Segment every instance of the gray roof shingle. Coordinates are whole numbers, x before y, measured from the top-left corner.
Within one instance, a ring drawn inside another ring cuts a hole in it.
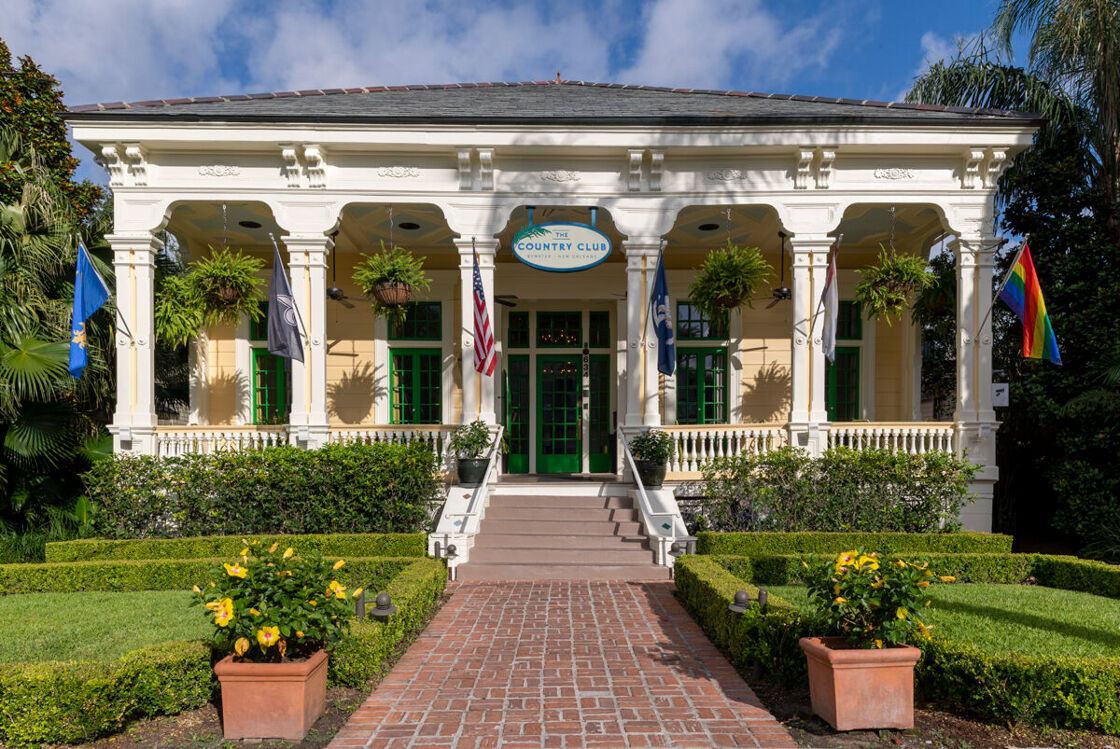
[[[1011,111],[746,92],[664,88],[569,81],[542,81],[538,82],[428,85],[292,91],[229,96],[104,103],[71,107],[65,119],[76,121],[108,118],[168,121],[416,123],[656,125],[849,124],[1038,124],[1039,115]]]

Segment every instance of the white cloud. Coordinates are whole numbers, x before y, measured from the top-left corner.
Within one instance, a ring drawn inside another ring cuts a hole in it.
[[[825,66],[840,41],[840,27],[827,23],[823,15],[797,16],[797,23],[785,23],[758,0],[657,0],[648,11],[641,48],[634,63],[618,77],[623,81],[668,85],[714,88],[729,87],[734,79],[746,77],[756,91],[786,85],[801,71]]]
[[[922,61],[915,70],[909,84],[895,96],[895,101],[902,101],[910,90],[914,80],[922,76],[936,63],[951,60],[957,56],[960,45],[969,45],[979,37],[980,32],[956,35],[953,40],[949,40],[932,31],[926,31],[921,37],[919,42],[922,55]]]

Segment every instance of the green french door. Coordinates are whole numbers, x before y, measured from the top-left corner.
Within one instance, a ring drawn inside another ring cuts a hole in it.
[[[613,384],[610,377],[610,359],[608,355],[590,355],[589,360],[589,426],[588,443],[589,461],[588,468],[590,473],[607,473],[613,471],[611,460],[610,407],[610,390]]]
[[[530,419],[531,407],[529,385],[529,355],[509,355],[507,359],[504,373],[506,396],[506,439],[508,446],[507,473],[529,473],[530,438]]]
[[[580,355],[537,355],[536,472],[541,473],[577,473],[582,471],[582,432],[580,395],[582,380]]]

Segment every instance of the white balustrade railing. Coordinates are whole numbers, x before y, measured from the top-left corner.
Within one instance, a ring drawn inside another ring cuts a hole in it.
[[[667,426],[662,429],[673,438],[675,450],[667,468],[669,474],[700,472],[704,465],[715,458],[730,457],[745,453],[757,455],[783,447],[789,442],[787,426],[774,424],[743,425]]]
[[[360,444],[422,442],[429,446],[439,459],[441,470],[450,470],[454,468],[453,461],[450,455],[449,444],[451,434],[457,427],[453,425],[429,425],[414,427],[394,425],[330,427],[329,443]]]
[[[285,444],[289,441],[287,426],[253,426],[206,426],[158,427],[155,432],[155,453],[157,457],[173,457],[189,454],[208,454],[225,451],[231,452],[264,448]]]
[[[883,421],[857,424],[831,423],[827,438],[827,447],[847,447],[855,450],[874,449],[884,449],[912,454],[922,454],[933,451],[954,452],[954,424],[941,422],[889,423]]]

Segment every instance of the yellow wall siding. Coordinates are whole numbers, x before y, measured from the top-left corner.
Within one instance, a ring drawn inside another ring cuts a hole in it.
[[[783,301],[767,309],[772,297],[768,288],[754,298],[753,307],[744,307],[742,313],[742,338],[739,349],[742,366],[742,422],[750,423],[782,422],[788,419],[790,406],[791,364],[792,349],[790,339],[792,305],[791,301]]]
[[[911,364],[903,361],[903,348],[902,335],[908,321],[893,319],[889,325],[883,320],[864,322],[876,326],[875,397],[874,421],[899,421],[908,420],[910,414],[904,414],[903,378],[909,376]]]
[[[375,421],[374,410],[375,398],[389,395],[376,390],[377,379],[387,375],[388,362],[378,362],[375,355],[374,338],[375,320],[368,300],[362,296],[351,280],[353,268],[361,256],[351,253],[338,253],[333,259],[337,264],[333,283],[343,290],[353,307],[349,309],[339,301],[327,299],[327,404],[328,416],[332,425],[370,424]],[[331,285],[331,273],[327,283]]]
[[[211,327],[207,332],[206,359],[208,408],[205,414],[200,413],[200,417],[207,423],[215,425],[231,425],[236,423],[239,398],[251,399],[251,383],[248,372],[239,378],[236,357],[236,327],[230,324]]]

